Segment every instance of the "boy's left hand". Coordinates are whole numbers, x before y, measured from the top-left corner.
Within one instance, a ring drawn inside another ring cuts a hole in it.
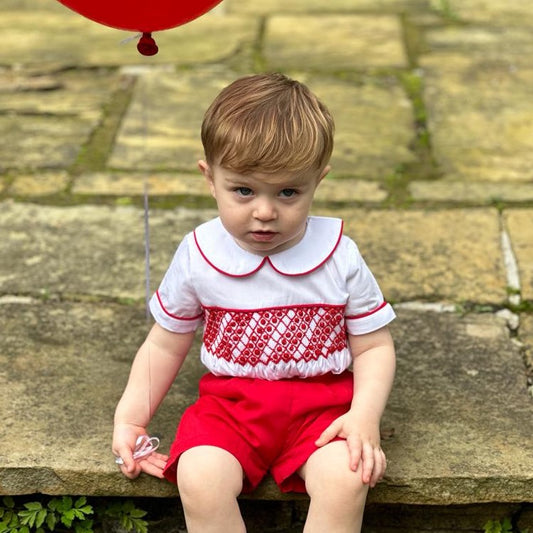
[[[114,429],[112,450],[115,456],[121,458],[124,463],[120,465],[120,469],[125,476],[131,479],[138,477],[141,472],[143,472],[158,478],[163,478],[163,471],[169,456],[157,452],[153,452],[145,458],[138,460],[133,459],[133,454],[135,447],[135,443],[140,435],[146,435],[146,429],[144,428],[129,424],[116,424]]]
[[[346,439],[346,443],[348,447],[350,459],[350,467],[354,472],[362,465],[362,480],[373,488],[383,477],[386,469],[386,458],[384,453],[380,446],[379,424],[358,421],[351,411],[334,420],[330,425],[320,436],[315,443],[319,447],[326,445],[336,437]]]

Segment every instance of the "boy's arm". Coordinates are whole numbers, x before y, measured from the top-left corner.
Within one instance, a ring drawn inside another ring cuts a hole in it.
[[[132,365],[127,385],[117,406],[114,419],[113,452],[117,457],[121,457],[124,463],[120,468],[127,477],[135,478],[143,471],[162,478],[162,467],[166,457],[159,454],[154,454],[143,461],[134,461],[132,456],[138,436],[146,434],[146,428],[174,380],[184,361],[194,338],[194,332],[183,334],[171,332],[155,324],[139,349]]]
[[[331,424],[321,435],[315,444],[322,446],[331,441],[334,437],[339,436],[346,439],[350,454],[350,466],[355,472],[362,461],[363,469],[363,481],[373,486],[382,478],[386,465],[385,457],[380,447],[380,421],[391,390],[395,371],[395,352],[388,326],[371,333],[357,336],[349,335],[349,342],[353,357],[354,393],[350,410]]]

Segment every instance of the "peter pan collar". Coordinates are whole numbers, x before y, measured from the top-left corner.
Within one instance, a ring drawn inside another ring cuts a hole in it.
[[[343,223],[341,219],[324,217],[309,217],[305,235],[295,246],[271,256],[260,256],[247,251],[240,247],[224,227],[219,217],[197,227],[193,234],[197,249],[207,263],[216,270],[226,275],[234,277],[243,277],[255,273],[267,263],[280,274],[288,276],[296,276],[308,274],[323,265],[331,256],[339,244],[342,235]]]

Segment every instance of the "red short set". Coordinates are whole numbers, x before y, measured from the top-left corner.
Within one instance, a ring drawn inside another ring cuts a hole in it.
[[[245,475],[243,492],[251,492],[259,483],[266,473],[270,472],[282,491],[305,492],[305,486],[297,471],[317,448],[315,441],[331,422],[349,410],[353,394],[353,375],[349,370],[337,375],[331,374],[305,379],[296,378],[274,381],[237,377],[219,377],[209,374],[202,377],[199,384],[199,399],[186,410],[179,424],[164,474],[169,481],[176,483],[177,464],[181,454],[191,448],[203,445],[217,446],[231,453],[240,462]]]

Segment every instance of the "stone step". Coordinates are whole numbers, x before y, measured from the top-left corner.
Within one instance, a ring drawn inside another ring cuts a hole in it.
[[[533,407],[527,393],[521,355],[503,321],[491,314],[471,315],[401,310],[392,328],[398,350],[398,370],[395,386],[383,420],[383,446],[390,461],[386,477],[370,494],[369,502],[438,505],[533,501],[533,451],[529,445],[533,418]],[[23,297],[3,298],[0,305],[0,320],[3,332],[0,344],[0,394],[3,424],[0,428],[0,494],[78,494],[104,496],[135,496],[168,497],[178,494],[173,484],[144,475],[132,483],[119,473],[110,450],[113,412],[127,379],[131,361],[148,328],[143,306],[95,303],[41,301]],[[195,399],[197,381],[204,371],[198,359],[199,343],[195,343],[185,365],[151,425],[151,433],[161,436],[163,451],[169,448],[181,412]],[[292,499],[295,495],[281,495],[269,479],[253,497],[261,499]]]
[[[170,484],[145,476],[133,483],[117,471],[110,449],[113,410],[125,384],[133,356],[149,328],[143,304],[144,277],[143,210],[130,207],[84,206],[63,208],[4,202],[0,211],[1,242],[0,283],[0,401],[3,423],[0,427],[0,493],[14,495],[27,493],[150,496],[172,496],[177,490]],[[379,212],[357,209],[322,213],[344,215],[347,232],[360,242],[384,288],[393,294],[399,317],[392,327],[398,350],[398,376],[383,422],[384,444],[390,463],[385,481],[371,493],[370,502],[437,505],[533,501],[533,450],[528,446],[532,428],[533,405],[528,395],[521,350],[510,336],[505,320],[491,313],[458,314],[453,306],[409,305],[409,301],[422,294],[427,301],[448,287],[451,303],[460,293],[472,301],[497,303],[504,298],[506,283],[503,265],[493,259],[499,255],[498,213],[491,209],[463,210],[458,224],[457,212],[389,211],[386,218]],[[152,212],[152,283],[155,289],[181,237],[198,223],[213,215],[212,210],[178,210]],[[195,399],[197,380],[202,373],[196,344],[150,429],[162,437],[162,449],[169,447],[181,411]],[[269,480],[257,491],[256,498],[284,499]],[[533,339],[533,323],[525,319],[519,333],[527,341]],[[522,234],[517,226],[509,225],[518,244]],[[397,238],[386,239],[393,227]]]

